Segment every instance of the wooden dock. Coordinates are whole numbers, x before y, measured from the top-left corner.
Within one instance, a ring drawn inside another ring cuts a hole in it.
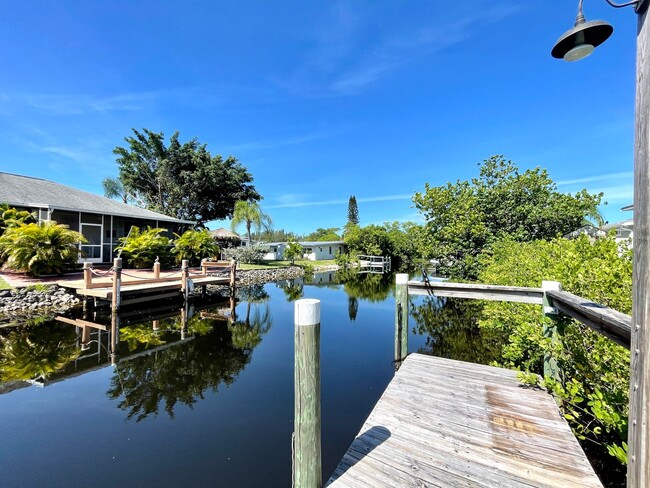
[[[336,469],[326,486],[337,487],[479,487],[483,488],[506,487],[603,487],[550,394],[540,390],[523,387],[517,379],[515,371],[411,353],[403,363]]]
[[[166,292],[175,295],[181,292],[182,288],[182,283],[180,277],[175,278],[151,280],[122,280],[120,290],[121,295],[125,297],[131,295],[140,295],[148,293],[157,293],[161,294]],[[74,289],[78,294],[110,301],[113,293],[111,280],[96,280],[91,287],[86,287],[83,281],[62,281],[58,283],[59,286]],[[229,285],[230,281],[229,277],[204,276],[192,277],[192,281],[195,287],[210,285]]]

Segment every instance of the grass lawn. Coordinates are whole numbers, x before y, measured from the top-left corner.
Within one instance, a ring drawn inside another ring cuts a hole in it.
[[[291,265],[290,261],[286,261],[265,261],[264,264],[246,264],[242,263],[238,264],[238,269],[246,270],[257,269],[272,269],[286,267]],[[306,266],[314,268],[319,268],[319,267],[335,265],[336,264],[334,260],[323,260],[319,261],[301,260],[296,260],[294,264],[302,267]]]
[[[4,279],[0,277],[0,290],[9,289],[13,288],[4,280]]]

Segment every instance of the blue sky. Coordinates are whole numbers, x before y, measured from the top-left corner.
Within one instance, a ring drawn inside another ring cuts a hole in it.
[[[632,202],[636,15],[631,8],[613,9],[602,0],[585,0],[584,13],[588,20],[604,19],[614,25],[614,35],[585,60],[573,64],[551,58],[550,51],[557,38],[573,25],[578,1],[550,2],[546,0],[386,1],[126,1],[99,2],[14,0],[6,2],[0,22],[0,170],[41,177],[100,194],[102,177],[118,175],[112,150],[135,128],[181,134],[181,141],[196,137],[214,154],[233,154],[250,170],[275,227],[306,234],[318,227],[340,227],[346,223],[348,196],[356,195],[362,225],[397,220],[419,220],[409,198],[427,182],[434,186],[476,175],[478,162],[500,153],[523,169],[544,166],[563,191],[603,191],[609,204],[601,209],[607,221],[631,217],[618,209]]]

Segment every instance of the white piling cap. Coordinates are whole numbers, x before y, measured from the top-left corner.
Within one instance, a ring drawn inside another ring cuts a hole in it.
[[[396,274],[396,284],[404,284],[408,283],[409,279],[409,275],[405,273],[398,273],[400,274]]]
[[[316,299],[302,299],[295,301],[295,324],[301,326],[311,326],[320,324],[320,300]]]

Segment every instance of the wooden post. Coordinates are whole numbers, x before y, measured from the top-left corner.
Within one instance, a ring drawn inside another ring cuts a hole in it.
[[[113,312],[112,317],[110,339],[110,357],[112,365],[116,365],[119,359],[119,329],[120,321],[119,317],[117,313]]]
[[[122,260],[121,258],[115,258],[113,268],[114,273],[113,274],[112,302],[112,312],[116,314],[119,310],[121,302],[121,282]]]
[[[408,306],[408,284],[409,274],[396,274],[396,281],[395,301],[396,305],[395,320],[395,364],[397,368],[406,357],[408,353],[408,317],[409,313]]]
[[[92,281],[92,263],[88,262],[84,262],[83,265],[84,287],[86,289],[91,285]]]
[[[230,268],[231,266],[230,275],[230,281],[231,293],[234,293],[236,284],[236,273],[237,261],[233,258],[231,261]]]
[[[181,279],[182,283],[181,289],[186,301],[188,298],[189,293],[188,290],[188,280],[189,264],[189,260],[182,260],[181,271]]]
[[[561,291],[561,283],[554,281],[543,281],[542,283],[542,289],[544,293],[542,300],[543,320],[543,336],[550,339],[552,349],[556,346],[560,340],[556,324],[556,317],[559,311],[552,306],[552,301],[546,296],[546,291],[552,290]],[[561,378],[557,362],[557,358],[547,351],[544,358],[544,375],[555,379],[560,382]]]
[[[633,305],[632,316],[630,394],[628,433],[628,455],[627,486],[638,488],[650,486],[650,357],[650,327],[649,318],[650,298],[649,294],[650,278],[649,262],[650,258],[649,236],[650,230],[650,30],[647,10],[638,15],[637,44],[636,97],[634,176],[634,220],[633,251],[634,255],[633,284]]]
[[[90,348],[91,328],[92,327],[86,326],[82,326],[81,329],[82,329],[81,346],[81,350],[84,351],[88,350]]]
[[[302,299],[295,302],[295,373],[294,392],[295,396],[293,480],[293,488],[320,488],[322,484],[321,451],[321,401],[320,366],[320,300],[312,299]]]
[[[161,264],[160,263],[158,260],[156,260],[153,266],[154,278],[159,279],[160,277]]]
[[[202,274],[203,276],[207,276],[207,266],[204,264],[207,260],[207,258],[203,258],[201,262],[202,272]]]

